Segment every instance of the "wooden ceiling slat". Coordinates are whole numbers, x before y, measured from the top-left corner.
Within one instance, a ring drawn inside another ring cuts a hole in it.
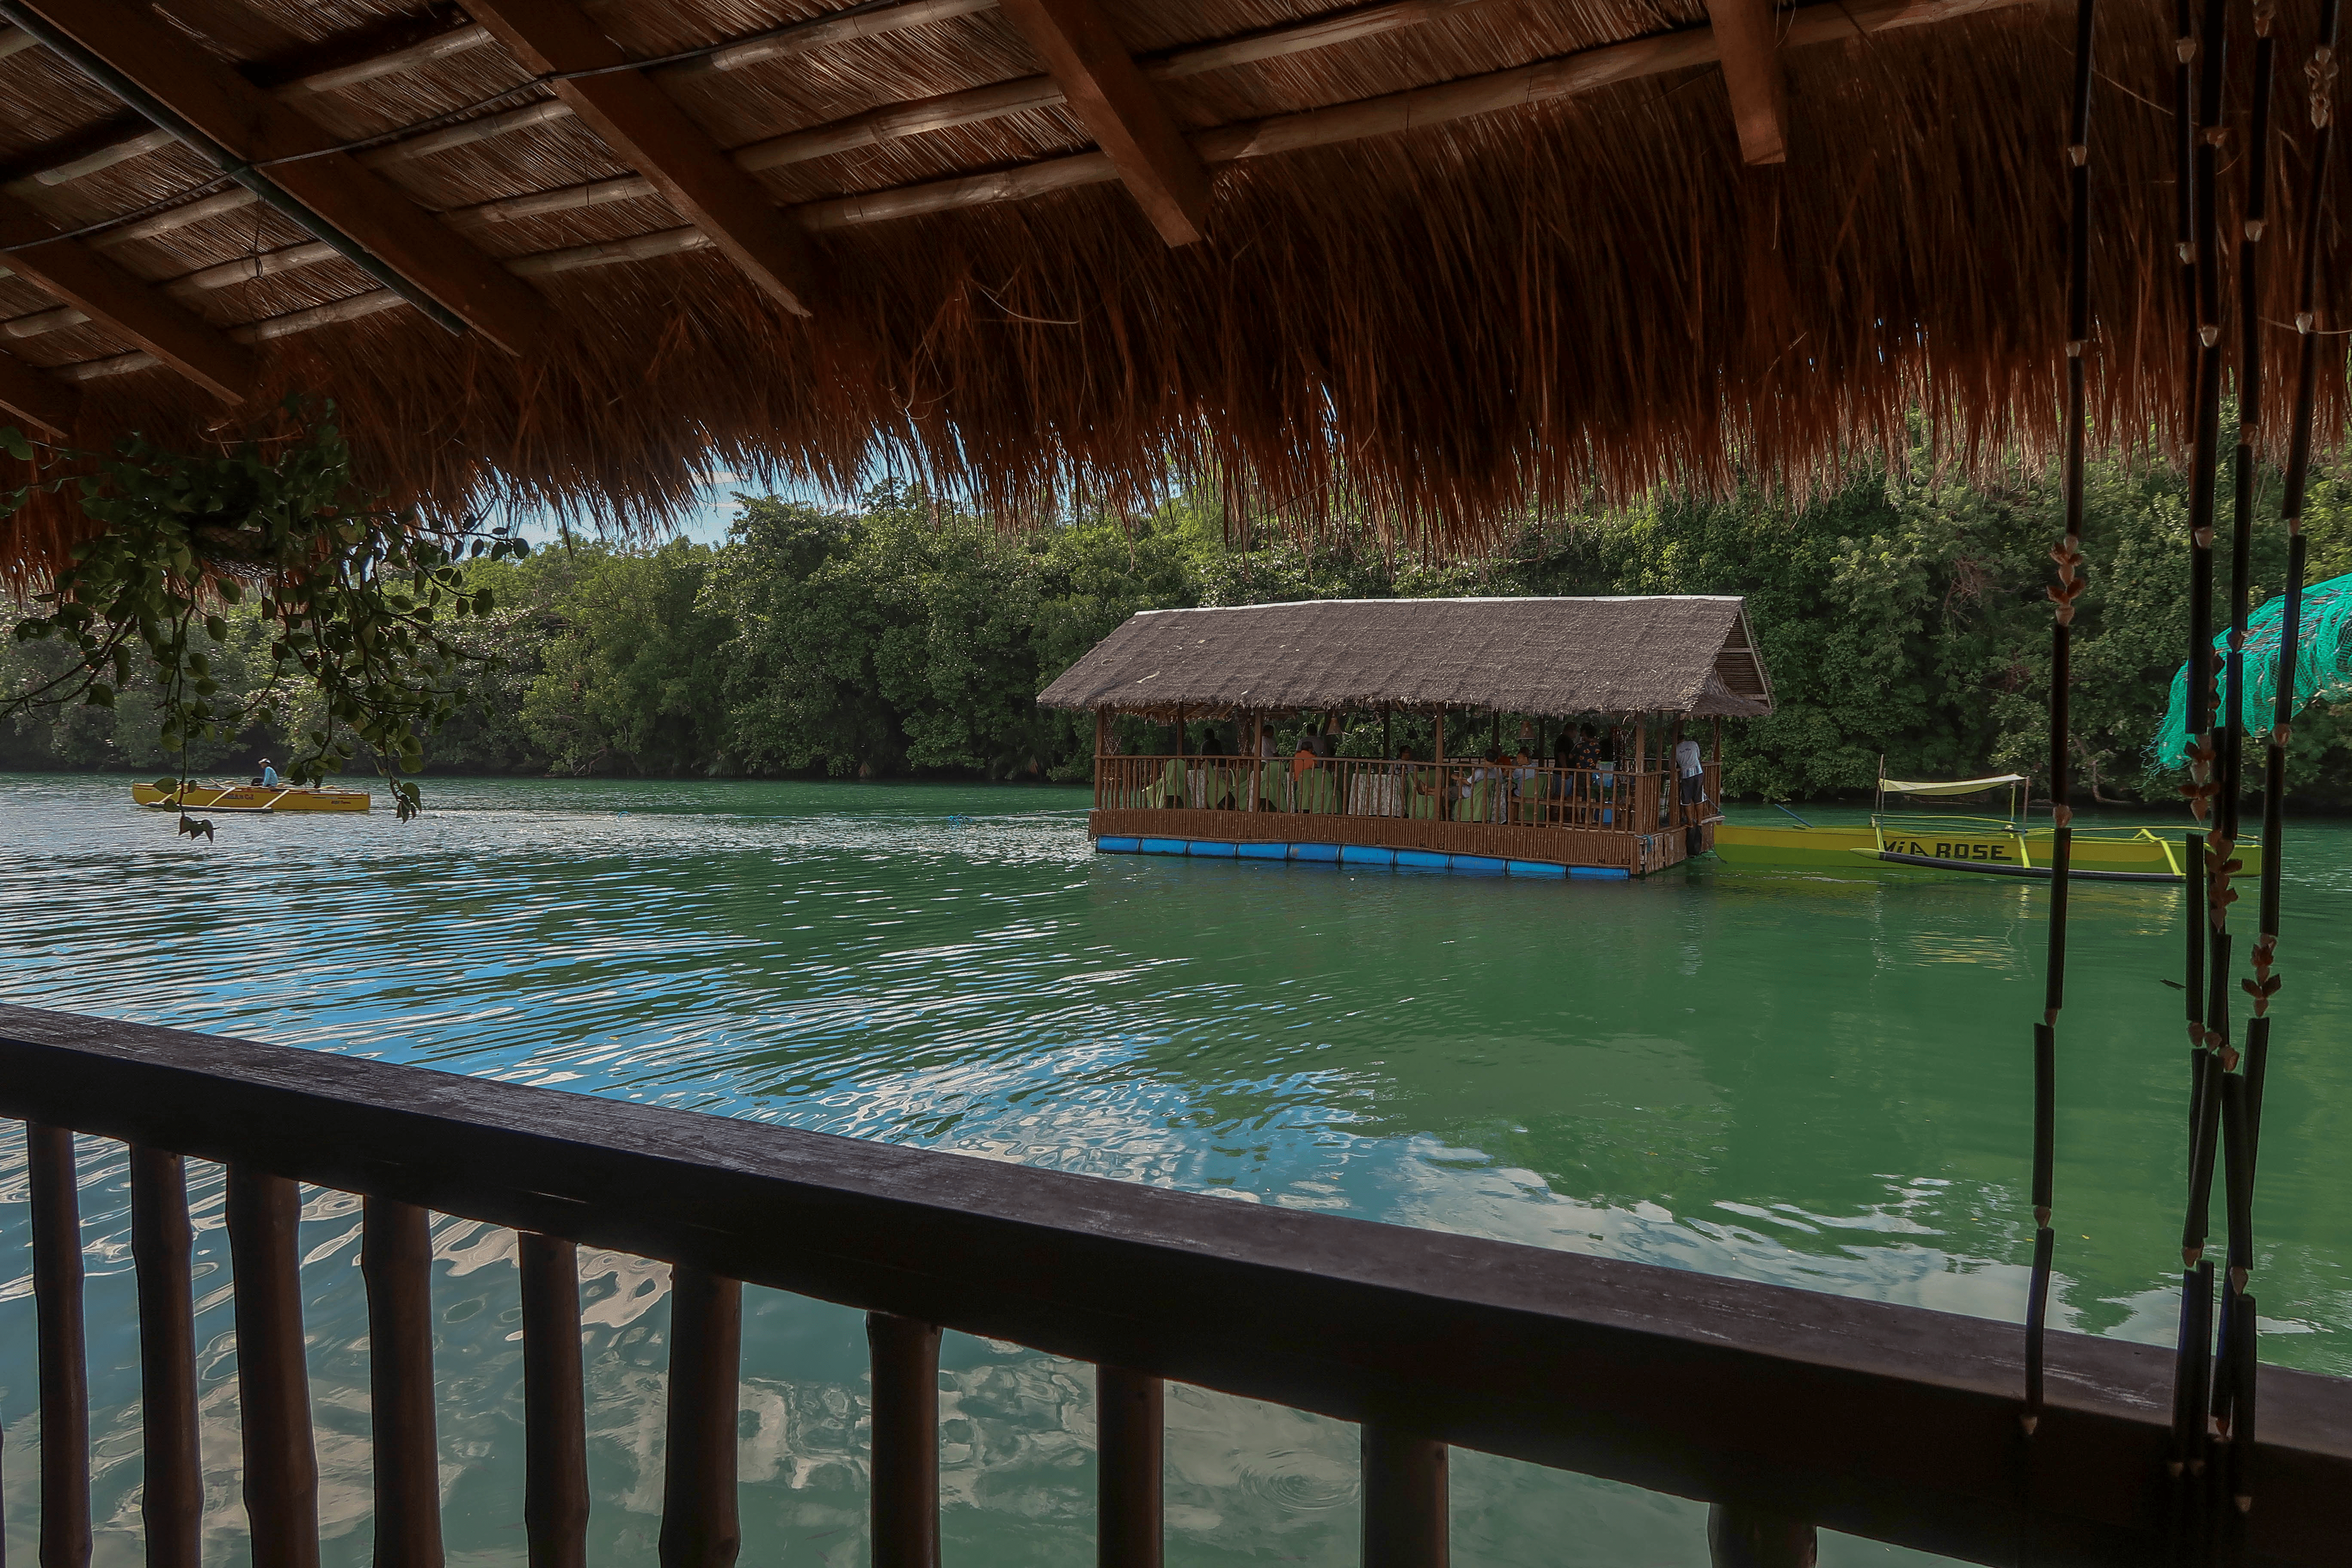
[[[78,239],[58,237],[57,226],[19,199],[0,193],[0,241],[10,248],[9,262],[16,271],[96,322],[135,342],[224,402],[236,405],[248,396],[257,376],[250,353]]]
[[[823,289],[820,268],[806,238],[752,177],[740,169],[644,71],[633,68],[618,45],[570,0],[473,0],[470,10],[534,74],[557,77],[551,87],[577,115],[761,289],[795,314],[809,315]]]
[[[549,309],[537,294],[348,154],[333,151],[333,135],[222,63],[190,48],[184,38],[152,16],[116,0],[20,0],[21,5],[79,44],[236,158],[257,164],[269,163],[268,178],[388,268],[509,353],[523,353],[536,343],[550,321]]]
[[[1001,0],[1000,10],[1036,51],[1048,74],[1059,84],[1069,107],[1087,127],[1162,238],[1171,247],[1195,243],[1203,237],[1210,195],[1207,170],[1093,0]]]

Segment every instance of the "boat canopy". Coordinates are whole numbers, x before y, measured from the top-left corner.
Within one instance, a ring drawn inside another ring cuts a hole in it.
[[[1045,707],[1170,716],[1379,709],[1420,711],[1465,708],[1546,718],[1654,713],[1689,717],[1749,717],[1773,710],[1769,681],[1738,596],[1652,596],[1337,600],[1137,613],[1046,688],[1038,700]]]
[[[1882,779],[1878,787],[1883,793],[1934,796],[1954,796],[1969,795],[2025,783],[2026,777],[2013,773],[1974,779],[1947,782],[1913,782]]]

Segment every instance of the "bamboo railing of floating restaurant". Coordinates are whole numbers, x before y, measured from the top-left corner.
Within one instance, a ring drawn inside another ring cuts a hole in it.
[[[1449,1447],[1461,1446],[1714,1504],[1714,1561],[1787,1568],[1811,1562],[1817,1527],[1988,1564],[2013,1563],[2029,1531],[2038,1563],[2138,1568],[2165,1559],[2168,1352],[2162,1347],[2053,1330],[2032,1484],[2018,1468],[2019,1338],[2011,1324],[1758,1281],[1268,1205],[307,1050],[0,1005],[0,1117],[26,1122],[39,1384],[40,1561],[89,1563],[91,1459],[79,1192],[127,1163],[142,1385],[142,1527],[149,1563],[195,1568],[208,1521],[193,1296],[189,1161],[225,1164],[233,1289],[243,1497],[255,1568],[316,1568],[320,1553],[319,1469],[304,1323],[303,1184],[362,1195],[375,1562],[383,1568],[442,1564],[431,1213],[517,1230],[526,1461],[519,1520],[531,1568],[578,1568],[590,1546],[577,1246],[618,1249],[673,1266],[661,1568],[729,1568],[740,1545],[738,1432],[745,1286],[794,1292],[866,1310],[870,1353],[870,1561],[878,1568],[937,1568],[940,1521],[939,1351],[950,1329],[1096,1364],[1097,1561],[1108,1568],[1157,1568],[1162,1557],[1163,1389],[1171,1379],[1360,1424],[1366,1568],[1437,1568],[1447,1561]],[[2336,1564],[2352,1532],[2352,1381],[2261,1366],[2263,1504],[2242,1521],[2249,1564]]]
[[[1394,760],[1103,754],[1096,760],[1095,807],[1088,827],[1093,836],[1249,843],[1307,842],[1400,848],[1648,873],[1679,863],[1692,852],[1686,828],[1698,827],[1697,849],[1710,849],[1719,815],[1720,762],[1706,763],[1703,804],[1684,804],[1671,769],[1560,768],[1538,763]]]

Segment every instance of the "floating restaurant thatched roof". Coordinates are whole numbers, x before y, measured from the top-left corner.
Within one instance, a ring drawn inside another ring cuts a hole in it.
[[[332,395],[372,479],[448,511],[499,496],[644,520],[685,503],[713,468],[848,486],[885,458],[1012,515],[1070,496],[1118,502],[1213,473],[1244,504],[1291,509],[1350,493],[1387,527],[1449,547],[1487,544],[1521,505],[1576,506],[1667,478],[1720,483],[1739,461],[1794,478],[1904,437],[1906,409],[1923,408],[1945,436],[2046,437],[2063,361],[2063,117],[2072,37],[2059,7],[2014,0],[7,0],[47,41],[0,30],[1,404],[96,444],[131,426],[181,444],[264,427],[289,388]],[[2106,430],[2174,432],[2188,342],[2172,243],[2169,8],[2132,0],[2100,6],[2093,404]],[[2304,155],[2312,7],[2287,6],[2278,20],[2286,171]],[[58,542],[22,524],[0,541],[0,574],[36,572]],[[257,165],[292,198],[284,211],[223,180],[215,155]],[[2295,265],[2271,266],[2263,315],[2290,321]],[[2331,338],[2321,428],[2342,428],[2340,340]],[[124,107],[144,91],[196,134],[180,142]],[[2284,175],[2269,213],[2275,235],[2302,228]],[[2322,268],[2342,271],[2346,237],[2328,224]],[[2282,371],[2297,340],[2267,335]]]
[[[1201,717],[1234,712],[1461,708],[1546,717],[1651,713],[1744,718],[1771,711],[1770,686],[1737,595],[1344,600],[1138,613],[1046,688],[1038,700],[1044,707],[1171,715],[1179,707]]]

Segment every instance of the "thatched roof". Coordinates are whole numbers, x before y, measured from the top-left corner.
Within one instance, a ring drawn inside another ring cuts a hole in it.
[[[1197,714],[1391,708],[1419,710],[1450,708],[1557,718],[1601,714],[1664,713],[1704,717],[1746,717],[1771,711],[1769,680],[1748,629],[1743,600],[1736,595],[1347,600],[1138,613],[1046,688],[1038,700],[1045,707],[1171,715],[1179,706]]]
[[[2064,8],[2015,0],[1824,0],[1771,13],[1749,0],[569,0],[527,6],[387,0],[8,0],[55,39],[0,32],[0,227],[16,273],[0,281],[0,403],[98,445],[129,426],[189,443],[251,427],[292,387],[331,394],[376,480],[451,510],[499,495],[634,518],[684,503],[713,467],[847,486],[885,459],[1011,513],[1061,497],[1139,499],[1179,474],[1215,475],[1242,506],[1353,493],[1386,528],[1477,546],[1520,504],[1571,506],[1671,478],[1721,481],[1739,457],[1794,477],[1890,439],[1916,405],[1946,435],[2047,437],[2062,359],[2063,123],[2072,44]],[[2136,0],[2099,7],[2093,404],[2109,432],[2175,431],[2189,342],[2172,253],[2169,9]],[[2312,7],[2280,16],[2282,168],[2269,227],[2294,237]],[[289,214],[224,180],[213,154],[152,128],[79,48],[297,196]],[[1785,164],[1745,163],[1730,88],[1786,72]],[[2341,339],[2331,338],[2320,428],[2342,427]],[[2295,266],[2272,263],[2262,313],[2290,321]],[[21,529],[0,543],[0,570],[18,574],[52,546]],[[1746,41],[1708,23],[1738,12],[1762,19]],[[2342,271],[2346,237],[2330,222],[2322,268]],[[2265,339],[2283,372],[2296,338]]]

